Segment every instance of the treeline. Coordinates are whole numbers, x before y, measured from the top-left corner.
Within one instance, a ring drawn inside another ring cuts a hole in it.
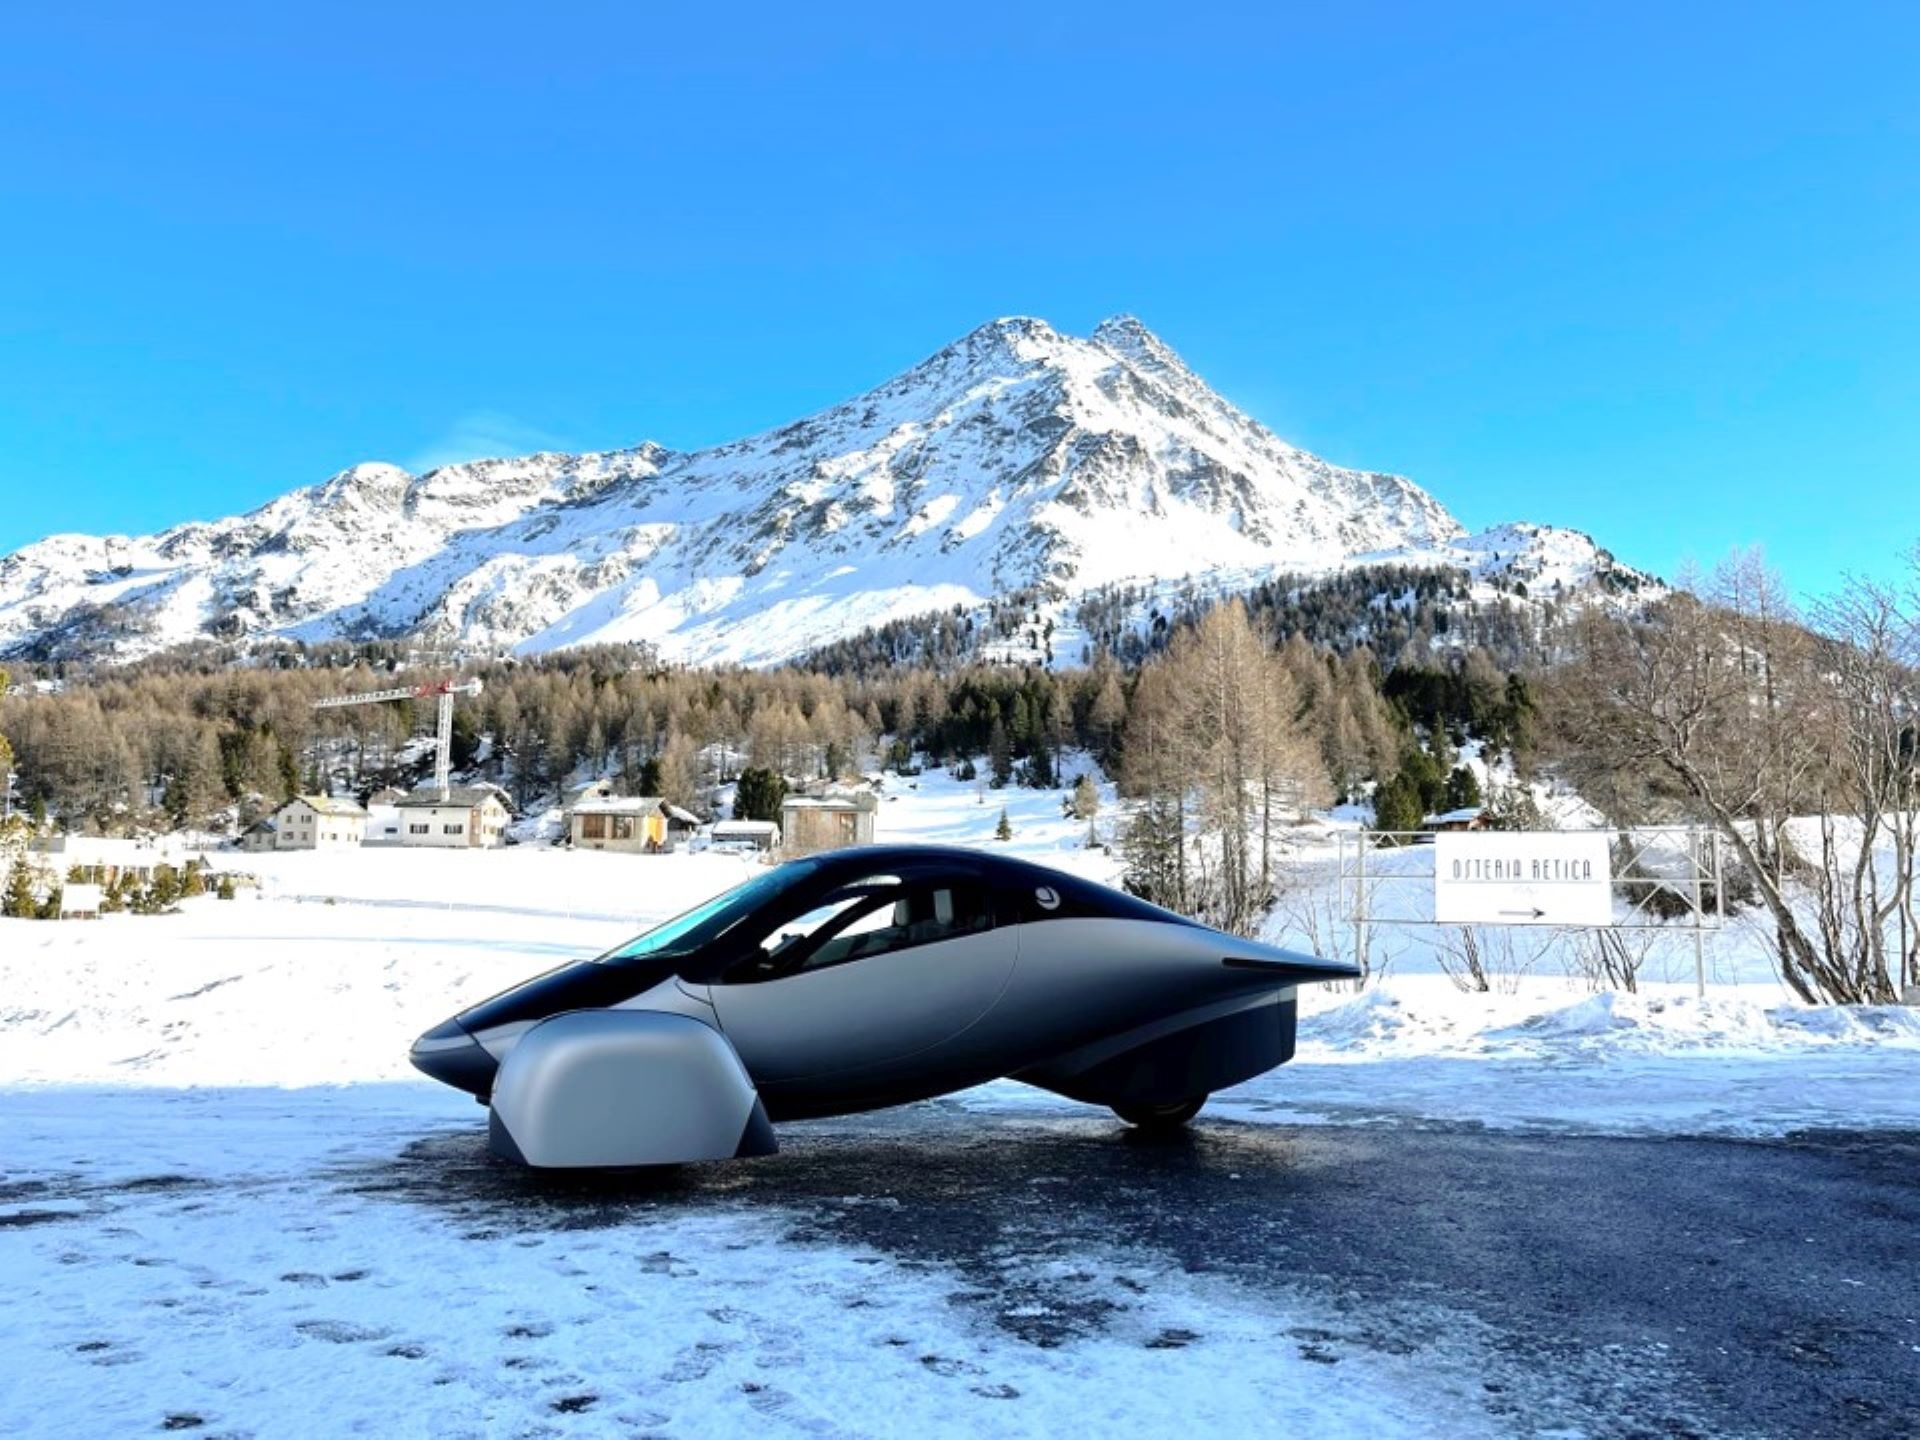
[[[1394,664],[1432,664],[1436,651],[1482,649],[1510,668],[1538,660],[1558,606],[1553,600],[1523,606],[1502,596],[1490,601],[1475,601],[1468,572],[1404,564],[1372,564],[1330,574],[1277,576],[1239,594],[1254,630],[1268,637],[1299,636],[1332,652],[1364,648]],[[1172,635],[1195,624],[1213,605],[1212,595],[1188,585],[1166,596],[1139,586],[1108,586],[1085,595],[1073,613],[1092,650],[1133,665],[1161,652]]]
[[[1497,667],[1527,669],[1553,658],[1553,637],[1570,609],[1559,593],[1531,596],[1521,580],[1492,580],[1493,599],[1475,598],[1471,578],[1464,570],[1379,564],[1330,574],[1277,576],[1237,595],[1255,631],[1275,644],[1297,635],[1312,646],[1341,653],[1364,649],[1392,667],[1423,668],[1442,663],[1435,656],[1483,650]],[[1050,665],[1057,659],[1089,667],[1108,659],[1131,670],[1164,651],[1176,633],[1195,627],[1223,596],[1190,580],[1170,589],[1127,583],[1096,588],[1078,599],[1070,613],[1070,631],[1079,635],[1070,653],[1056,654],[1058,635],[1044,592],[1030,588],[996,600],[977,612],[961,606],[895,620],[817,648],[799,664],[834,675],[869,675],[900,667],[952,670],[983,661],[1027,660]],[[1604,571],[1601,583],[1617,590],[1616,571]]]
[[[815,648],[799,662],[801,667],[835,675],[870,675],[901,668],[955,669],[990,658],[1016,657],[1051,666],[1055,623],[1043,610],[1050,597],[1035,587],[1022,587],[972,610],[962,605],[894,620]]]
[[[1542,662],[1551,653],[1549,640],[1562,612],[1562,600],[1550,595],[1528,605],[1525,584],[1495,581],[1492,601],[1475,600],[1466,571],[1380,564],[1320,576],[1280,575],[1247,590],[1240,596],[1255,632],[1276,641],[1296,635],[1315,646],[1339,652],[1364,649],[1395,667],[1422,668],[1437,664],[1436,655],[1481,649],[1500,667],[1516,670]],[[1160,600],[1142,587],[1117,586],[1091,592],[1075,608],[1076,621],[1087,633],[1091,649],[1132,665],[1162,651],[1176,632],[1194,626],[1214,602],[1191,584]]]
[[[282,647],[239,667],[200,651],[92,673],[65,667],[59,691],[0,699],[0,729],[14,741],[20,800],[37,817],[108,832],[246,822],[296,792],[319,790],[360,794],[415,783],[430,767],[431,699],[314,710],[317,699],[472,674],[484,681],[482,695],[455,708],[455,769],[502,784],[522,808],[552,797],[574,779],[611,775],[632,793],[657,793],[702,812],[712,788],[755,766],[797,782],[875,768],[975,763],[993,784],[1066,785],[1060,756],[1080,751],[1119,774],[1148,670],[1103,657],[1091,666],[1053,671],[1038,665],[901,666],[837,675],[810,668],[693,670],[663,665],[646,649],[606,647],[448,667],[398,645]],[[1256,643],[1269,652],[1331,795],[1350,799],[1394,771],[1418,736],[1407,701],[1432,688],[1384,674],[1369,650],[1316,648],[1298,633],[1277,646],[1256,631]],[[1478,725],[1484,692],[1505,683],[1489,657],[1468,653],[1452,662],[1465,675],[1463,723]]]

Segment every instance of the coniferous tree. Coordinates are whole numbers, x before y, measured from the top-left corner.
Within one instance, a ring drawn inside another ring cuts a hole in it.
[[[1464,766],[1458,766],[1449,774],[1443,804],[1448,811],[1476,808],[1482,805],[1483,799],[1479,781],[1472,770]]]
[[[1097,739],[1098,752],[1104,765],[1116,752],[1117,738],[1126,719],[1127,709],[1125,694],[1121,684],[1118,668],[1109,663],[1103,669],[1097,690],[1089,708],[1087,720]]]
[[[1186,832],[1190,793],[1190,752],[1182,729],[1177,679],[1168,666],[1154,664],[1142,671],[1132,698],[1124,747],[1122,793],[1130,801],[1130,812],[1120,833],[1124,885],[1129,891],[1153,903],[1185,912],[1189,902]]]
[[[1405,832],[1419,830],[1427,813],[1417,785],[1404,771],[1397,773],[1376,787],[1374,798],[1374,829],[1384,832]]]
[[[189,809],[187,784],[183,775],[177,773],[169,777],[163,792],[162,806],[173,828],[178,829],[186,826]]]
[[[644,796],[659,796],[662,792],[662,767],[660,757],[656,755],[649,755],[641,762],[637,774],[637,785],[639,793]]]
[[[737,778],[733,818],[744,820],[777,821],[781,818],[781,809],[788,792],[785,780],[770,769],[758,766],[745,768]]]
[[[457,770],[468,770],[477,760],[481,739],[478,722],[470,709],[458,705],[453,712],[449,753],[451,766]]]
[[[1441,768],[1430,749],[1409,743],[1403,753],[1397,777],[1407,785],[1421,814],[1415,817],[1416,824],[1427,814],[1443,808],[1447,789],[1447,772]]]
[[[1006,728],[996,713],[989,732],[988,742],[989,782],[993,788],[1004,788],[1012,779],[1012,752]]]
[[[36,918],[38,911],[38,901],[35,894],[30,869],[24,856],[16,856],[11,865],[3,900],[0,900],[0,914],[8,918],[21,919]]]
[[[1539,830],[1551,828],[1530,789],[1523,785],[1501,787],[1497,785],[1485,801],[1484,816],[1487,827],[1496,830]]]
[[[1044,743],[1038,743],[1025,763],[1021,782],[1028,787],[1038,789],[1054,789],[1057,783],[1050,750]]]
[[[1012,839],[1014,833],[1007,809],[1003,806],[994,833],[996,839],[1004,842]]]

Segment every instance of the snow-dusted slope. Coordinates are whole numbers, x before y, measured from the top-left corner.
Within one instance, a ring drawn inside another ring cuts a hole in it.
[[[1388,553],[1458,565],[1463,550],[1497,554],[1504,542],[1472,537],[1429,495],[1400,477],[1340,468],[1287,444],[1216,395],[1136,319],[1116,317],[1080,339],[1028,318],[990,322],[879,388],[780,430],[702,451],[675,454],[652,444],[610,454],[540,456],[449,466],[416,478],[390,465],[363,465],[241,517],[138,539],[58,536],[0,560],[0,653],[134,656],[197,637],[416,637],[437,644],[539,650],[592,642],[646,640],[687,661],[771,662],[886,620],[1035,586],[1057,601],[1108,582],[1328,569]],[[1522,566],[1554,564],[1537,542],[1510,526]]]
[[[1366,562],[1443,563],[1467,572],[1477,582],[1502,587],[1543,598],[1591,591],[1614,596],[1649,595],[1664,590],[1664,584],[1653,575],[1625,565],[1583,531],[1519,522],[1498,525],[1437,547],[1416,547],[1401,553],[1355,558]]]
[[[618,482],[650,471],[660,450],[646,445],[632,451],[576,456],[545,454],[443,467],[417,478],[390,464],[361,464],[242,516],[210,523],[192,522],[143,538],[57,535],[0,559],[0,652],[38,649],[61,655],[135,656],[201,637],[231,640],[282,632],[359,602],[398,572],[435,554],[457,535],[487,532],[532,511],[579,502]]]

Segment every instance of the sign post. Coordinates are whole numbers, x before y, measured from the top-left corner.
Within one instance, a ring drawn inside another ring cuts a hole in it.
[[[1608,836],[1601,832],[1444,832],[1435,836],[1434,913],[1437,923],[1467,925],[1536,925],[1570,927],[1605,927],[1611,924],[1613,895]]]
[[[1706,974],[1705,936],[1725,924],[1723,857],[1718,835],[1690,827],[1643,827],[1627,830],[1543,831],[1361,831],[1340,837],[1336,874],[1343,893],[1350,894],[1356,953],[1366,975],[1375,930],[1381,926],[1472,927],[1536,926],[1569,930],[1689,932],[1693,941],[1696,988],[1704,997]],[[1415,895],[1432,899],[1431,913],[1406,905]]]

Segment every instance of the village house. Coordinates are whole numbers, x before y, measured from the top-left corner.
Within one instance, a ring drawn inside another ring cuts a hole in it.
[[[498,790],[485,786],[452,786],[444,797],[433,788],[413,792],[398,803],[401,846],[412,848],[487,848],[502,845],[511,815]]]
[[[871,792],[861,791],[852,794],[819,796],[789,796],[782,804],[780,831],[783,853],[790,858],[843,847],[874,843],[878,799]]]
[[[1476,806],[1457,809],[1425,817],[1422,822],[1422,829],[1437,832],[1470,832],[1484,830],[1487,826],[1487,819],[1484,809]]]
[[[682,849],[698,831],[698,817],[658,797],[601,797],[581,799],[571,807],[568,824],[570,843],[578,848],[633,853],[666,853]]]
[[[751,820],[718,821],[710,828],[709,839],[713,845],[731,848],[749,848],[764,853],[771,853],[781,847],[781,830],[775,822]]]
[[[366,836],[367,812],[353,800],[317,795],[302,795],[291,798],[242,834],[240,845],[244,850],[329,850],[359,848]]]
[[[389,847],[401,845],[404,826],[398,800],[405,798],[405,792],[400,792],[392,799],[379,803],[369,802],[364,845],[371,847]]]
[[[76,834],[53,834],[29,842],[29,853],[42,857],[51,874],[62,877],[77,868],[91,881],[106,884],[118,879],[150,884],[158,867],[168,865],[179,871],[191,859],[205,855],[174,836],[146,838],[101,837]]]
[[[238,836],[235,842],[236,848],[246,852],[255,853],[276,850],[277,833],[271,815],[258,819]]]

